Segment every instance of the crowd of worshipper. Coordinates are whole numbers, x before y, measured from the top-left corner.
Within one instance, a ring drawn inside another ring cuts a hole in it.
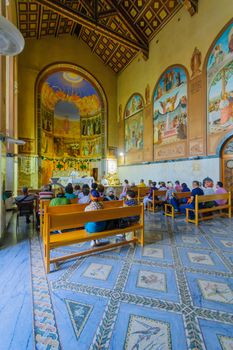
[[[136,185],[134,182],[130,183],[126,178],[124,181],[121,194],[117,198],[114,187],[106,187],[100,183],[92,183],[91,187],[87,184],[83,184],[82,188],[78,185],[73,186],[71,182],[64,188],[66,189],[60,188],[56,197],[54,199],[54,193],[51,185],[44,185],[40,193],[36,195],[29,194],[27,186],[23,188],[23,194],[15,198],[16,203],[31,201],[34,199],[43,200],[50,200],[50,206],[64,205],[72,203],[70,201],[71,199],[74,204],[76,198],[78,204],[88,204],[86,211],[87,210],[96,210],[100,208],[102,201],[120,200],[124,200],[125,205],[136,205],[137,203],[135,190],[139,187],[149,187],[149,193],[145,196],[143,201],[145,210],[147,210],[149,203],[153,201],[153,191],[163,191],[163,195],[157,197],[156,199],[159,199],[161,207],[164,209],[165,202],[171,204],[174,208],[175,212],[185,213],[186,208],[195,208],[195,199],[196,195],[207,195],[227,193],[223,186],[222,182],[218,181],[215,188],[213,180],[209,177],[207,177],[201,182],[196,180],[192,182],[192,186],[191,190],[186,183],[180,183],[179,179],[174,182],[170,181],[165,182],[161,181],[158,182],[150,180],[147,185],[143,179]],[[226,200],[221,199],[204,203],[208,207],[222,205],[226,204]],[[191,196],[189,197],[178,200],[175,195],[178,192],[191,192]],[[39,205],[37,208],[37,218],[39,218],[40,212]],[[27,216],[26,223],[31,222]],[[37,226],[39,226],[39,219],[37,219]]]

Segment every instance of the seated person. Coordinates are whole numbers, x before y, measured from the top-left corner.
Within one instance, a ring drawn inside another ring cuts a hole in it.
[[[57,195],[57,197],[52,199],[49,204],[49,206],[57,206],[70,204],[70,200],[64,196],[66,195],[64,194],[62,189],[60,189],[60,191]]]
[[[167,188],[165,182],[159,182],[159,186],[158,190],[161,191],[167,191]],[[167,201],[166,200],[166,195],[162,196],[158,196],[158,199],[163,202]]]
[[[75,185],[74,188],[74,193],[77,197],[81,191],[81,189],[80,185]]]
[[[83,196],[79,199],[78,200],[78,204],[83,204],[90,203],[90,192],[89,188],[85,188],[82,190]]]
[[[207,177],[203,181],[203,187],[204,187],[203,189],[204,195],[214,195],[215,193],[213,187],[214,183],[213,185],[213,180]],[[210,208],[214,206],[215,206],[215,201],[207,201],[209,202],[205,202],[204,205],[206,208]]]
[[[82,187],[82,191],[80,191],[80,193],[78,195],[78,200],[79,200],[84,197],[84,193],[83,193],[85,189],[88,189],[90,192],[90,188],[88,184],[84,184]]]
[[[99,184],[97,188],[98,193],[99,191],[100,198],[101,196],[103,201],[107,201],[109,199],[106,199],[105,193],[105,189],[103,185],[101,184]]]
[[[112,187],[110,187],[107,189],[107,193],[105,197],[106,199],[106,200],[110,201],[114,200],[118,200],[118,197],[115,195],[114,190]]]
[[[49,183],[48,185],[44,185],[41,192],[39,192],[39,201],[41,200],[45,201],[50,201],[54,196],[54,194],[52,190],[52,187]],[[36,225],[38,229],[40,225],[40,214],[41,214],[40,210],[40,206],[39,204],[38,209],[36,215]]]
[[[174,197],[174,193],[176,193],[176,191],[174,187],[172,182],[168,181],[167,184],[166,201],[166,203],[171,204],[175,209],[175,211],[179,211],[178,201]]]
[[[175,188],[176,192],[181,192],[182,190],[182,186],[180,185],[180,181],[176,180],[175,183]]]
[[[182,183],[181,185],[182,189],[181,192],[190,192],[190,190],[186,183]]]
[[[203,190],[199,187],[199,182],[194,180],[192,184],[193,188],[191,192],[191,198],[189,199],[187,204],[180,205],[180,211],[185,214],[186,214],[186,208],[196,209],[195,208],[195,199],[196,195],[200,195],[198,196],[204,195],[204,194]],[[193,212],[190,212],[189,215],[190,215],[190,219],[194,219],[195,216]],[[200,202],[199,207],[200,209],[202,206]]]
[[[91,190],[90,197],[91,201],[89,205],[85,208],[85,212],[88,211],[92,211],[104,209],[102,201],[103,200],[100,196],[99,192],[95,190]],[[85,228],[87,232],[91,234],[92,233],[101,232],[105,230],[106,228],[106,221],[99,221],[97,222],[89,222],[85,224]],[[91,247],[93,247],[98,246],[103,244],[98,240],[94,240],[92,241],[91,242]]]
[[[28,186],[27,188],[26,186],[22,188],[22,195],[20,195],[15,198],[15,202],[16,204],[20,203],[24,204],[22,203],[28,204],[26,203],[32,202],[38,198],[37,196],[33,194],[29,194],[28,190]],[[25,215],[26,219],[26,223],[29,224],[30,222],[29,215]]]
[[[227,192],[225,188],[223,188],[223,183],[220,181],[218,181],[216,185],[215,195],[216,194],[226,194]],[[224,205],[227,203],[227,198],[226,200],[222,199],[224,200],[215,200],[215,205],[219,206]]]
[[[143,201],[145,210],[147,210],[147,205],[150,201],[152,203],[153,196],[153,192],[154,190],[158,190],[158,188],[156,186],[157,183],[156,182],[152,182],[149,192],[148,196],[144,197]]]
[[[138,205],[138,203],[136,197],[135,199],[136,195],[135,191],[131,190],[128,190],[126,194],[126,199],[124,203],[125,206],[133,206]],[[139,216],[134,216],[125,218],[123,218],[127,220],[129,226],[130,225],[138,222],[140,218]]]
[[[138,183],[137,187],[146,187],[146,184],[144,183],[144,179],[141,179],[139,185]]]
[[[73,190],[73,187],[71,183],[69,183],[65,188],[65,197],[68,199],[73,199],[78,197],[76,196]]]

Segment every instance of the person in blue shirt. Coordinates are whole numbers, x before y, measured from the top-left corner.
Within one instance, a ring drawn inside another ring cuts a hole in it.
[[[194,180],[192,184],[193,188],[191,192],[191,197],[188,202],[187,204],[184,204],[180,206],[180,211],[185,214],[186,212],[186,208],[189,208],[194,209],[195,207],[195,199],[196,195],[204,195],[204,194],[203,190],[199,187],[199,182]],[[190,219],[194,219],[194,213],[192,212],[190,212]],[[199,204],[199,207],[201,207],[201,204]]]
[[[76,197],[78,196],[74,193],[72,184],[70,182],[65,188],[65,198],[70,199],[78,198]]]
[[[158,190],[158,188],[156,186],[157,183],[156,182],[152,182],[152,184],[150,188],[148,196],[144,197],[143,201],[145,210],[147,210],[147,208],[148,202],[152,202],[153,196],[153,192],[154,190]]]

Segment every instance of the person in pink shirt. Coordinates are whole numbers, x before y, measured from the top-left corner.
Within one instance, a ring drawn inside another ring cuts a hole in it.
[[[176,192],[181,192],[182,190],[182,186],[181,186],[179,181],[177,179],[175,182],[175,188]]]
[[[216,194],[224,194],[228,192],[223,188],[223,183],[220,181],[218,181],[216,185],[215,195]],[[227,200],[223,200],[225,199],[221,200],[217,200],[215,201],[216,205],[220,206],[221,205],[225,205],[227,202]]]

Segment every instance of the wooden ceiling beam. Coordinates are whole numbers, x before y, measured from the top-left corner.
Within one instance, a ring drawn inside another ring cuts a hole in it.
[[[86,0],[79,0],[80,5],[89,13],[89,15],[93,16],[94,14],[94,12],[92,8],[87,4]]]
[[[187,10],[190,14],[192,16],[198,12],[198,0],[179,0]]]
[[[123,8],[118,5],[116,1],[112,0],[106,0],[106,2],[114,9],[112,10],[116,10],[117,14],[121,21],[132,35],[139,41],[144,45],[148,45],[148,43],[147,39],[142,31],[137,30],[134,24],[128,14]]]
[[[102,35],[107,37],[114,41],[116,41],[120,44],[134,50],[142,51],[144,55],[148,57],[149,49],[148,43],[143,43],[140,41],[135,41],[128,38],[123,35],[112,30],[104,25],[100,23],[95,21],[95,19],[87,16],[79,12],[73,10],[65,4],[57,0],[34,0],[34,2],[46,7],[62,16],[70,19],[88,28],[97,32]]]
[[[115,15],[117,15],[117,11],[113,9],[111,9],[109,10],[104,11],[100,12],[99,11],[98,18],[102,18],[111,17]]]

